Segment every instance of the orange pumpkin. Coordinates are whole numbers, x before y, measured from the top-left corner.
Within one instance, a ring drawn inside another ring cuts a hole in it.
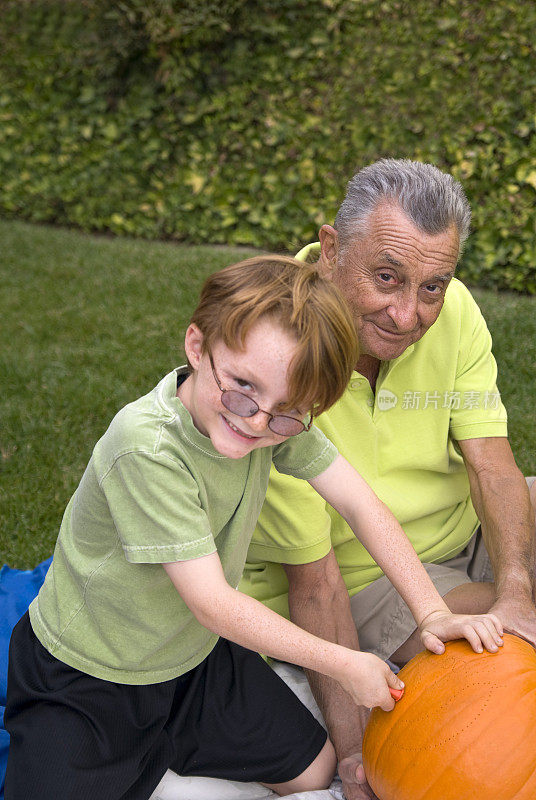
[[[406,686],[405,694],[390,713],[374,708],[366,729],[363,744],[363,762],[369,783],[380,800],[514,800],[536,800],[536,652],[530,644],[513,635],[505,634],[504,645],[497,654],[476,654],[465,640],[448,643],[444,654],[420,653],[401,670],[400,675]]]

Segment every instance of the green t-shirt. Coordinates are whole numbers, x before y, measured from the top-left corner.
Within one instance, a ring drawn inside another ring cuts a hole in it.
[[[375,395],[366,378],[355,371],[343,397],[314,422],[363,476],[398,519],[423,562],[442,562],[463,550],[479,523],[470,499],[468,476],[456,440],[507,436],[506,414],[496,387],[496,364],[491,352],[491,338],[478,306],[465,286],[454,278],[447,289],[445,302],[437,320],[424,336],[395,360],[381,363]],[[272,472],[267,496],[248,552],[246,568],[240,588],[282,614],[288,615],[288,583],[280,563],[303,564],[323,558],[332,544],[349,593],[353,595],[383,574],[344,520],[308,485]],[[297,257],[319,256],[318,248],[309,248]]]
[[[172,679],[198,665],[212,650],[218,637],[196,622],[163,568],[161,563],[192,559],[218,551],[228,583],[237,587],[251,536],[265,495],[272,459],[278,470],[307,480],[323,472],[338,454],[335,448],[315,427],[276,446],[257,449],[241,459],[230,459],[217,452],[209,439],[196,430],[190,415],[176,395],[177,377],[185,368],[171,372],[148,394],[120,411],[96,446],[79,485],[65,511],[51,567],[39,595],[30,606],[31,625],[42,644],[59,660],[101,679],[130,684],[148,684]]]

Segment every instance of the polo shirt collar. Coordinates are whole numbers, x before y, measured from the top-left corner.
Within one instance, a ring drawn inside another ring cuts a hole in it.
[[[387,368],[384,368],[386,374],[390,373],[397,366],[401,363],[412,354],[418,342],[416,342],[408,346],[400,356],[392,360],[380,363],[383,364],[387,364]]]

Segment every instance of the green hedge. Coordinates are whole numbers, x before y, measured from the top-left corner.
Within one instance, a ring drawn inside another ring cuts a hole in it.
[[[531,0],[411,0],[181,0],[124,0],[120,3],[96,0],[4,0],[0,28],[0,215],[70,225],[89,230],[193,242],[220,242],[290,250],[315,237],[320,222],[332,221],[350,176],[360,167],[384,155],[428,160],[451,172],[463,182],[475,213],[473,228],[460,271],[469,283],[536,293],[536,177],[535,56],[536,4]]]

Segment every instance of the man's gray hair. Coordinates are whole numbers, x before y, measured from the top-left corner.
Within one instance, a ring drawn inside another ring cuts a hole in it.
[[[349,182],[346,196],[337,214],[334,227],[338,230],[340,246],[344,250],[353,237],[366,234],[368,218],[381,202],[395,202],[404,212],[417,228],[429,235],[441,234],[454,225],[458,233],[460,244],[460,253],[469,233],[471,210],[462,185],[450,175],[430,164],[403,159],[382,159],[359,171]]]

